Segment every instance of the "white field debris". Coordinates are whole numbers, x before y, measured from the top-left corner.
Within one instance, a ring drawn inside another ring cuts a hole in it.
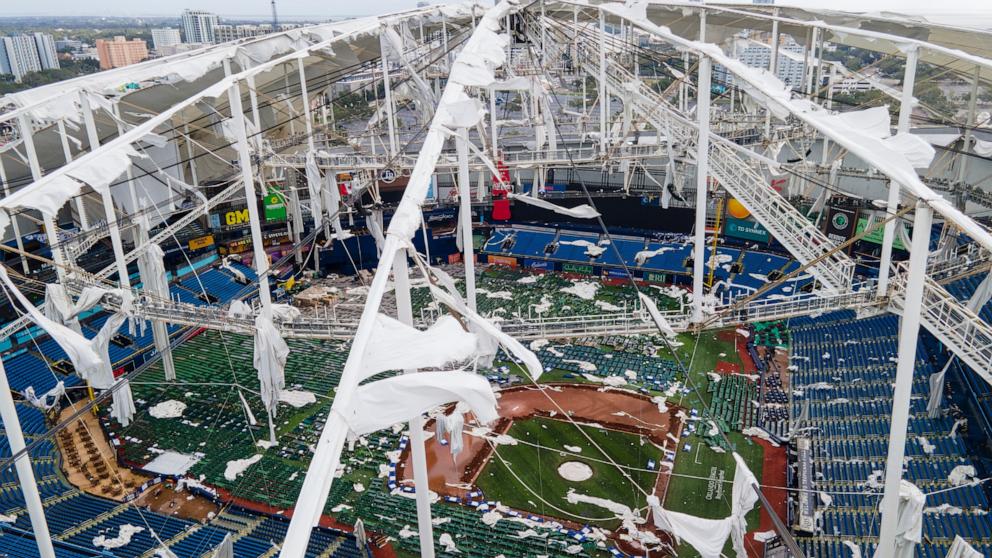
[[[602,300],[595,300],[594,304],[601,309],[608,312],[618,312],[623,310],[623,308]]]
[[[229,461],[228,460],[224,473],[225,480],[234,481],[246,471],[249,467],[262,459],[263,455],[261,454],[257,454],[249,458]]]
[[[587,361],[572,359],[565,359],[561,362],[578,365],[579,369],[585,372],[594,372],[598,369],[596,365]]]
[[[187,407],[185,403],[175,400],[168,400],[157,404],[149,408],[149,413],[152,417],[160,419],[180,418]]]
[[[493,299],[501,299],[511,301],[513,300],[513,296],[512,292],[508,291],[489,291],[485,289],[481,288],[477,288],[476,292],[488,298]]]
[[[600,286],[599,283],[584,281],[576,281],[571,286],[560,289],[560,292],[569,293],[585,300],[593,300]]]
[[[122,524],[119,528],[117,536],[109,539],[106,535],[99,535],[93,538],[92,542],[94,546],[109,549],[120,548],[129,544],[135,534],[145,531],[145,527],[136,526],[129,524]]]
[[[447,533],[442,533],[438,540],[439,544],[443,547],[445,552],[450,553],[460,553],[451,535]]]
[[[627,380],[622,376],[611,376],[601,377],[589,374],[582,374],[583,378],[590,382],[601,383],[607,386],[615,387],[624,386],[628,384]]]
[[[279,401],[291,405],[292,407],[299,408],[316,403],[316,395],[310,391],[300,390],[280,390],[279,395]]]

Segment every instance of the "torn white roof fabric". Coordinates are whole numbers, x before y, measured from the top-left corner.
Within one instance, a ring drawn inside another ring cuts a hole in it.
[[[980,552],[976,550],[965,540],[959,535],[955,535],[953,542],[945,558],[982,558],[983,556]]]
[[[511,193],[507,196],[516,201],[548,210],[564,215],[576,218],[585,219],[593,219],[601,216],[594,208],[587,204],[583,204],[570,208],[557,205],[541,198],[537,198],[525,195]]]
[[[536,355],[511,336],[503,332],[494,324],[469,308],[459,295],[458,295],[430,284],[431,293],[439,301],[460,314],[477,327],[481,334],[493,337],[515,357],[523,362],[532,379],[537,380],[543,371],[543,367]]]
[[[478,346],[477,336],[466,331],[458,320],[448,315],[442,316],[426,330],[422,331],[402,323],[395,319],[380,313],[376,317],[371,338],[366,352],[362,360],[363,364],[362,379],[367,378],[384,371],[410,370],[441,367],[447,364],[465,361],[475,356]]]
[[[700,518],[688,514],[668,511],[661,507],[659,499],[653,495],[648,498],[655,524],[659,528],[669,532],[678,540],[683,540],[692,546],[704,558],[720,558],[728,536],[732,538],[734,547],[738,558],[746,558],[747,554],[743,542],[746,529],[746,515],[758,501],[758,496],[754,488],[757,484],[757,480],[741,457],[735,451],[734,456],[736,465],[732,491],[731,515],[726,518],[718,520]]]
[[[673,338],[677,336],[677,334],[666,319],[661,314],[653,300],[645,294],[639,292],[638,295],[642,304],[648,312],[652,320],[659,329],[666,337]]]
[[[454,402],[464,402],[481,423],[489,423],[497,419],[496,398],[487,379],[474,373],[455,371],[421,372],[398,375],[358,387],[343,416],[354,436],[360,436],[404,422],[439,405]]]
[[[112,392],[112,404],[110,409],[110,413],[113,418],[117,419],[122,426],[127,427],[130,423],[136,411],[131,388],[128,380],[119,380],[120,386]]]
[[[279,393],[285,386],[285,366],[290,350],[273,324],[272,319],[264,312],[255,318],[254,355],[253,362],[260,384],[260,391],[263,404],[272,416],[276,415],[279,399]]]
[[[25,309],[30,319],[49,334],[67,354],[77,370],[90,370],[97,369],[101,363],[100,357],[88,340],[78,333],[61,324],[53,321],[44,316],[16,287],[10,279],[4,267],[0,265],[0,279],[11,296],[17,300],[21,307]]]
[[[926,497],[914,484],[906,480],[902,480],[900,486],[896,533],[895,558],[910,558],[914,557],[916,546],[922,541],[923,513]],[[876,552],[876,558],[881,556]]]
[[[321,227],[323,217],[321,189],[322,179],[315,158],[314,150],[307,150],[305,165],[307,184],[310,200],[311,213],[314,220],[314,227]]]

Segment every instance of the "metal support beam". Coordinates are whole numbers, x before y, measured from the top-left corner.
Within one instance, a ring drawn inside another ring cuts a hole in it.
[[[981,67],[976,65],[970,93],[965,131],[963,138],[963,145],[962,149],[963,153],[959,155],[959,162],[957,182],[958,191],[955,202],[958,209],[965,211],[966,200],[964,190],[967,169],[967,165],[969,157],[968,153],[972,137],[972,129],[975,125],[976,119],[976,109],[978,93],[978,88],[980,80]]]
[[[261,221],[254,181],[253,168],[248,141],[240,90],[240,82],[236,82],[228,89],[228,98],[232,116],[232,120],[237,138],[235,142],[249,217],[253,248],[253,261],[259,284],[259,297],[263,307],[263,311],[271,315],[271,296],[268,277],[269,262],[264,247],[260,225]],[[270,442],[276,443],[275,428],[271,413],[267,412],[268,416],[270,436]]]
[[[705,257],[705,248],[706,207],[709,148],[711,72],[712,61],[707,57],[702,55],[699,62],[697,86],[697,118],[699,129],[696,158],[697,162],[696,175],[696,199],[694,245],[693,288],[693,321],[698,322],[703,319],[702,308],[704,293],[703,281]]]
[[[394,107],[392,97],[390,75],[388,60],[386,53],[386,43],[384,38],[384,34],[380,34],[380,47],[383,76],[384,91],[387,117],[387,125],[389,141],[389,153],[391,157],[395,157],[398,151],[397,141],[395,134],[395,122]]]
[[[58,229],[55,223],[55,216],[42,213],[43,224],[46,230],[46,234],[56,267],[56,274],[60,283],[65,283],[66,270],[64,254],[58,236]],[[35,144],[33,138],[33,131],[25,112],[18,116],[19,128],[27,156],[33,182],[36,182],[42,178],[42,173]]]
[[[120,231],[117,221],[116,210],[114,206],[111,189],[108,187],[106,192],[97,192],[101,197],[113,250],[119,279],[119,283],[122,288],[130,288],[130,284]],[[87,95],[83,94],[80,98],[82,114],[91,152],[99,147],[100,141],[92,110]]]
[[[19,252],[18,258],[20,259],[22,271],[26,275],[30,273],[30,270],[27,258],[22,255],[25,251],[18,218],[15,214],[11,214],[10,219],[14,232],[16,245]],[[10,196],[10,191],[5,170],[1,160],[0,163],[0,183],[2,183],[3,191],[4,196]]]
[[[55,553],[42,502],[30,460],[29,454],[25,451],[15,462],[15,468],[30,520],[33,533],[41,558],[55,558]],[[0,360],[0,415],[9,442],[10,450],[13,455],[21,454],[26,446],[5,370]]]
[[[913,93],[919,52],[917,48],[912,48],[907,53],[897,131],[899,133],[909,133],[910,116],[913,109],[914,100]],[[888,289],[892,251],[895,234],[896,220],[890,220],[884,225],[883,234],[883,240],[878,277],[878,296],[885,296]],[[900,184],[890,180],[886,212],[889,216],[897,213],[900,200]]]
[[[601,8],[599,11],[599,26],[600,30],[599,51],[599,58],[600,62],[599,71],[599,100],[600,122],[600,146],[601,154],[605,154],[606,150],[607,120],[607,111],[608,109],[606,99],[608,95],[606,84],[606,71],[605,14]]]
[[[431,511],[429,482],[425,446],[424,423],[423,415],[418,415],[410,420],[410,442],[415,488],[415,493],[421,558],[434,558],[435,554]],[[397,311],[397,319],[402,323],[410,326],[414,325],[413,318],[408,265],[406,253],[398,254],[393,263],[393,270]],[[416,373],[416,370],[405,370],[404,373]]]
[[[63,155],[65,164],[69,164],[72,160],[71,148],[70,148],[67,130],[66,131],[64,120],[57,121],[57,130],[60,138],[63,151]],[[74,198],[74,204],[76,207],[79,218],[80,228],[85,231],[89,229],[89,222],[82,196],[81,195]]]
[[[769,71],[773,76],[777,76],[780,36],[778,19],[777,18],[772,21],[772,32],[770,48],[770,52]],[[766,109],[765,114],[764,132],[767,139],[771,134],[771,111]],[[776,17],[778,14],[778,8],[774,8],[773,13]]]
[[[897,365],[885,476],[884,492],[881,504],[881,522],[879,544],[875,554],[875,558],[894,558],[896,549],[895,542],[897,536],[899,496],[903,470],[919,329],[920,323],[932,218],[932,209],[924,203],[918,202],[916,207],[903,313],[901,318],[898,345]]]
[[[460,208],[460,213],[459,217],[462,231],[463,249],[467,302],[471,310],[476,310],[477,306],[474,263],[474,251],[472,229],[471,191],[470,176],[468,162],[468,149],[469,136],[466,128],[459,128],[455,140],[458,163],[458,181]],[[536,179],[532,187],[536,188]]]

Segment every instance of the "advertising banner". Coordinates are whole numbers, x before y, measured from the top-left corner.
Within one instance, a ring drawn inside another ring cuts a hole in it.
[[[562,271],[568,273],[573,273],[585,275],[593,275],[593,266],[589,265],[582,264],[568,263],[562,263]]]
[[[826,225],[826,234],[833,242],[842,243],[854,236],[857,220],[857,210],[833,207],[829,208],[829,218]]]
[[[189,248],[191,251],[200,249],[208,247],[214,244],[214,239],[213,235],[206,235],[201,237],[195,238],[190,240],[188,244]]]
[[[518,265],[517,259],[513,257],[493,255],[489,255],[488,258],[489,263],[493,264],[509,266],[510,267],[517,267]]]
[[[725,224],[724,233],[727,236],[763,243],[768,243],[770,239],[770,234],[759,222],[751,220],[744,220],[728,217]]]

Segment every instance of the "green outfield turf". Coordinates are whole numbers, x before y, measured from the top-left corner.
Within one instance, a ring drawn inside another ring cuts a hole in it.
[[[552,419],[534,418],[514,423],[507,434],[524,443],[498,446],[499,457],[494,455],[480,475],[477,483],[489,500],[496,500],[514,508],[566,519],[580,523],[590,523],[614,529],[619,523],[611,512],[595,505],[583,503],[570,504],[565,498],[570,488],[581,494],[607,499],[633,507],[645,506],[645,497],[634,484],[651,493],[658,473],[646,470],[649,460],[660,466],[662,451],[646,440],[636,435],[588,426],[580,427],[604,452],[600,452],[572,423]],[[578,482],[567,481],[558,474],[560,464],[573,461],[584,463],[592,469],[593,475],[589,480]],[[622,474],[609,461],[608,457],[626,469],[629,479]],[[582,448],[579,452],[568,451],[565,446]]]
[[[664,504],[666,509],[714,519],[726,517],[730,512],[731,484],[734,478],[735,462],[730,452],[722,453],[712,450],[699,435],[683,436],[677,453],[673,472],[675,477],[669,485]],[[684,365],[689,368],[692,385],[698,389],[672,401],[689,409],[697,409],[703,416],[705,407],[711,403],[712,393],[706,392],[709,381],[707,373],[713,371],[718,360],[738,364],[742,363],[732,342],[719,340],[716,331],[705,331],[697,340],[694,335],[680,334],[678,340],[684,344],[676,349]],[[761,479],[764,453],[763,448],[738,432],[727,432],[730,443],[743,458],[757,479]],[[691,546],[684,544],[678,550],[679,558],[695,558],[700,556]],[[749,530],[758,527],[760,504],[747,517]],[[729,542],[723,552],[727,555],[733,555]],[[723,486],[721,491],[716,489],[717,483]],[[672,355],[667,351],[661,351],[663,355]],[[691,449],[685,450],[687,442]],[[719,482],[721,473],[724,482]],[[698,479],[688,477],[703,477]]]

